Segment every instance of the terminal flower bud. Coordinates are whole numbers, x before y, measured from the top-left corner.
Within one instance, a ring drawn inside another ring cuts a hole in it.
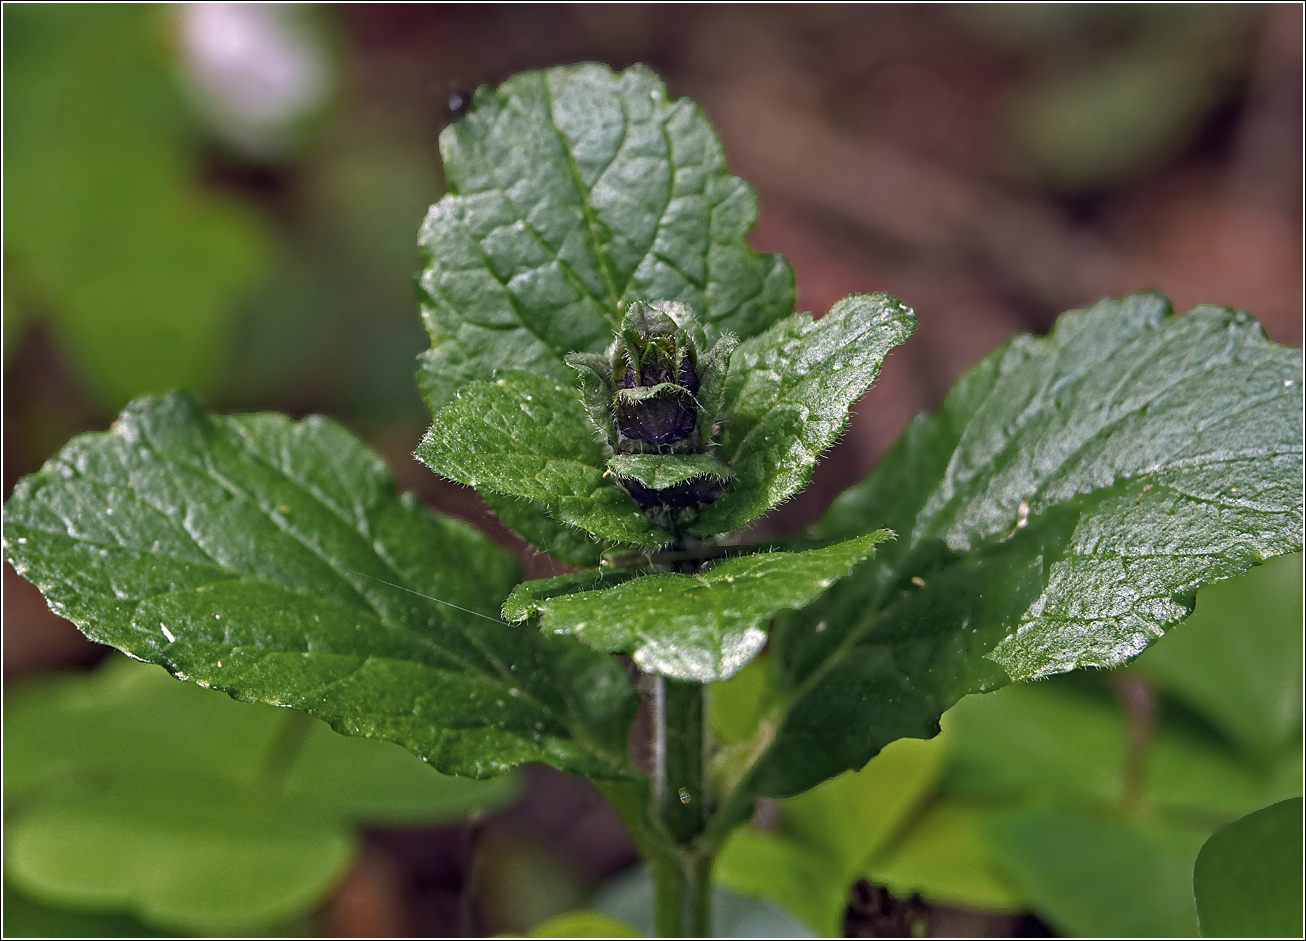
[[[670,315],[674,311],[684,318],[688,310],[681,305],[666,305],[662,307],[636,302],[630,307],[609,355],[615,383],[613,413],[616,436],[615,450],[620,453],[700,452],[702,443],[693,439],[697,426],[697,395],[700,385],[697,369],[698,349],[691,335]]]
[[[615,457],[708,455],[713,449],[713,435],[719,418],[725,377],[735,339],[725,335],[709,350],[705,350],[705,335],[687,305],[677,303],[654,303],[635,301],[629,307],[606,354],[573,354],[567,361],[577,370],[579,384],[594,423],[605,437]],[[666,461],[613,461],[610,468],[643,509],[694,510],[718,498],[730,474],[706,456],[685,466],[705,472],[689,476],[631,470],[637,465],[642,468],[662,467]],[[659,487],[655,481],[668,481]]]

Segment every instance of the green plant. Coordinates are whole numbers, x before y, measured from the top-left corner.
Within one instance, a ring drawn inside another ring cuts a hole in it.
[[[720,847],[763,797],[790,798],[867,761],[896,739],[933,737],[943,713],[965,695],[1078,668],[1125,663],[1194,609],[1196,589],[1302,547],[1302,353],[1269,342],[1247,314],[1203,306],[1177,319],[1161,296],[1140,295],[1064,315],[1048,338],[1019,337],[966,373],[935,416],[918,418],[870,476],[844,493],[804,537],[766,546],[740,544],[740,530],[803,487],[888,354],[916,325],[911,309],[884,295],[850,296],[817,321],[794,310],[793,275],[782,258],[753,254],[744,241],[756,213],[751,189],[728,173],[710,124],[692,102],[671,99],[650,71],[585,65],[520,75],[477,98],[441,139],[450,193],[431,209],[419,236],[427,262],[418,284],[432,349],[421,358],[418,380],[435,420],[416,453],[434,471],[475,488],[504,521],[533,544],[581,571],[522,584],[515,560],[478,531],[396,494],[383,464],[331,421],[270,415],[213,416],[180,392],[132,402],[108,433],[78,437],[17,489],[5,508],[5,546],[12,564],[91,637],[232,696],[302,709],[345,733],[395,741],[446,773],[485,777],[534,760],[594,779],[622,815],[654,873],[660,932],[693,935],[708,931],[710,874]],[[627,746],[642,689],[653,703],[654,767],[638,769]],[[642,676],[637,684],[613,653],[628,655]]]

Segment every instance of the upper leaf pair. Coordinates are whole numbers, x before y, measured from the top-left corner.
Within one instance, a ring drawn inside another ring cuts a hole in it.
[[[680,531],[708,537],[738,529],[806,484],[817,456],[837,438],[853,401],[871,384],[886,353],[915,327],[911,311],[883,295],[849,298],[819,322],[793,312],[793,275],[782,258],[754,254],[743,240],[755,218],[755,198],[746,183],[728,174],[712,127],[692,101],[670,101],[660,80],[641,66],[619,73],[591,63],[516,76],[495,90],[481,89],[470,113],[441,136],[450,193],[430,210],[420,237],[429,264],[419,281],[432,350],[423,357],[418,379],[436,420],[417,453],[436,472],[476,487],[507,523],[541,548],[576,565],[594,565],[608,543],[661,547]],[[575,528],[599,540],[576,539]]]
[[[795,314],[734,348],[721,390],[670,383],[614,389],[600,357],[576,358],[593,403],[588,410],[575,388],[534,374],[503,370],[494,381],[473,382],[455,394],[455,400],[440,412],[416,453],[432,469],[482,491],[532,501],[551,518],[584,530],[601,539],[657,548],[682,531],[705,537],[735,531],[805,486],[821,452],[832,444],[846,422],[849,408],[877,375],[886,352],[908,336],[915,324],[911,311],[884,295],[857,295],[841,302],[819,321]],[[663,453],[614,453],[633,440],[630,431]],[[719,370],[728,358],[720,342],[702,365]],[[652,420],[664,440],[648,442],[649,406],[666,412]],[[697,447],[706,431],[712,453],[672,453],[676,447]],[[719,374],[706,370],[694,380],[719,383]],[[710,438],[718,416],[722,425],[719,443]],[[595,410],[607,434],[595,436]],[[563,557],[578,564],[597,560],[574,556]],[[611,407],[602,409],[603,398],[611,393]],[[667,442],[668,431],[685,435]]]

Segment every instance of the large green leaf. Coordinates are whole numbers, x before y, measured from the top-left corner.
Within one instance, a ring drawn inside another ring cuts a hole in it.
[[[701,533],[733,532],[805,487],[821,453],[834,442],[847,423],[851,406],[874,381],[888,352],[912,334],[917,322],[911,309],[885,294],[846,297],[818,321],[800,313],[779,322],[764,333],[742,342],[734,352],[726,382],[721,455],[736,476],[722,497],[705,510],[694,528]]]
[[[193,137],[162,35],[166,10],[153,6],[115,5],[74,8],[36,5],[4,9],[5,311],[6,347],[15,339],[9,326],[31,310],[45,314],[92,392],[115,409],[134,395],[181,385],[202,389],[218,378],[236,304],[258,276],[266,254],[266,236],[257,220],[235,203],[199,189]]]
[[[519,501],[532,501],[557,519],[601,538],[657,547],[667,542],[671,535],[654,527],[628,494],[608,472],[606,446],[598,440],[574,386],[525,372],[505,370],[495,382],[473,382],[455,393],[455,400],[440,412],[415,452],[418,458],[439,474],[480,489],[518,499],[516,511],[524,510]]]
[[[509,777],[485,781],[443,776],[391,743],[339,736],[302,713],[245,703],[174,680],[161,669],[114,657],[94,674],[61,677],[30,685],[5,699],[4,758],[8,874],[35,897],[76,908],[125,909],[154,923],[204,933],[233,928],[256,929],[307,913],[330,891],[355,853],[354,827],[361,824],[436,824],[500,803],[514,791]]]
[[[688,100],[671,100],[663,84],[642,65],[617,73],[593,63],[519,74],[496,89],[478,89],[469,113],[442,133],[441,148],[450,194],[430,209],[419,239],[428,263],[419,283],[432,348],[421,360],[418,378],[433,414],[449,403],[463,384],[494,379],[499,369],[526,369],[570,386],[574,379],[562,358],[571,351],[598,352],[608,345],[626,304],[632,300],[683,301],[693,309],[713,340],[723,332],[753,336],[793,310],[793,275],[779,256],[754,254],[743,240],[757,216],[752,188],[727,173],[720,145],[702,110]]]
[[[922,509],[912,538],[936,534],[960,551],[1004,533],[1055,506],[1129,480],[1143,483],[1135,500],[1106,500],[1080,523],[1066,557],[1056,566],[1043,597],[1022,617],[1018,631],[995,650],[992,657],[1018,679],[1089,665],[1107,667],[1128,660],[1189,612],[1198,586],[1237,574],[1273,556],[1302,548],[1302,352],[1270,343],[1249,315],[1203,306],[1176,320],[1162,297],[1142,295],[1064,317],[1048,340],[1015,343],[1009,348],[992,393],[975,408],[940,484]]]
[[[1303,801],[1301,796],[1261,809],[1222,828],[1207,841],[1196,858],[1192,883],[1202,935],[1213,937],[1296,937],[1302,935],[1302,885],[1303,863],[1302,843]]]
[[[768,638],[763,626],[778,610],[804,605],[873,553],[875,544],[889,537],[887,532],[876,532],[825,548],[799,552],[761,553],[736,557],[706,566],[694,575],[667,573],[643,575],[610,587],[542,596],[529,582],[512,595],[504,611],[521,618],[536,614],[545,633],[573,635],[596,649],[629,653],[642,670],[675,679],[714,682],[733,676],[760,652]],[[571,580],[587,577],[583,574],[551,580],[572,589]]]
[[[399,497],[381,461],[335,424],[317,417],[296,423],[276,414],[212,417],[182,394],[140,399],[123,412],[111,432],[76,437],[38,473],[20,482],[5,509],[5,546],[14,567],[40,587],[53,608],[93,637],[178,675],[246,699],[301,708],[343,732],[395,741],[444,771],[485,777],[527,760],[595,776],[626,775],[625,740],[637,699],[619,666],[568,638],[547,637],[497,621],[497,608],[518,576],[516,561],[471,527],[425,510],[409,495]]]
[[[1302,546],[1302,351],[1271,344],[1250,316],[1207,306],[1175,319],[1162,297],[1141,295],[1064,315],[1048,339],[1019,338],[963,376],[936,417],[915,422],[871,476],[838,499],[815,533],[830,540],[885,525],[903,535],[814,605],[777,623],[770,660],[793,705],[751,784],[762,793],[791,794],[867,759],[896,737],[933,735],[940,713],[967,693],[1081,666],[1111,666],[1130,659],[1191,611],[1196,589]]]

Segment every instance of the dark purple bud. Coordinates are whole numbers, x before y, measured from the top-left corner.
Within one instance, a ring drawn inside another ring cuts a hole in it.
[[[645,510],[656,507],[675,509],[699,507],[712,503],[724,492],[725,482],[705,477],[694,479],[662,489],[652,489],[632,478],[623,478],[621,482],[623,486],[641,508]]]
[[[698,428],[698,404],[695,397],[701,383],[696,369],[697,349],[688,332],[670,314],[669,310],[636,302],[627,312],[612,351],[614,375],[617,387],[614,391],[613,415],[618,453],[649,450],[646,446],[659,450],[672,445],[683,445],[676,450],[691,452],[701,450],[701,443],[692,439]]]
[[[697,404],[692,393],[683,387],[665,384],[653,395],[637,399],[628,399],[618,394],[614,409],[614,423],[620,440],[645,442],[659,446],[668,445],[685,440],[697,429]]]

